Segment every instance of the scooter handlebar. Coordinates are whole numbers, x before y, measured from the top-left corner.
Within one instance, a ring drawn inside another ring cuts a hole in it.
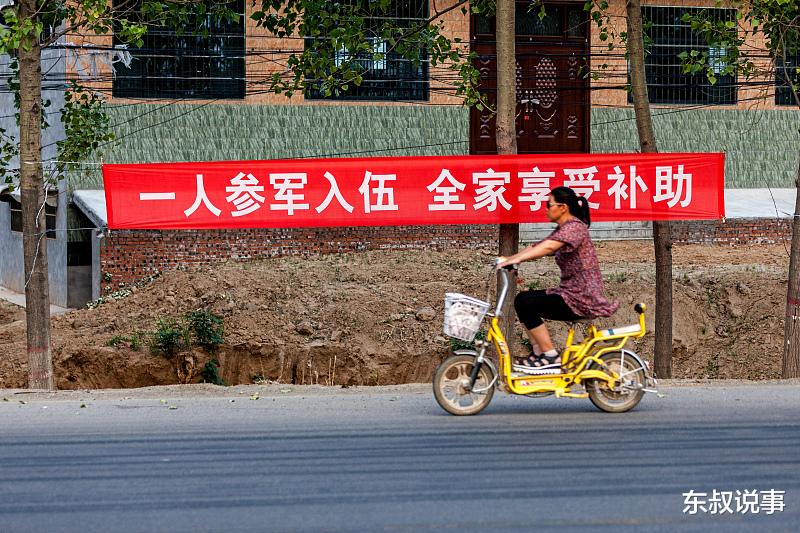
[[[497,270],[497,266],[507,259],[504,257],[498,257],[493,261],[494,269],[500,277],[502,281],[497,297],[495,312],[496,316],[502,316],[502,309],[509,287],[509,273],[518,271],[519,265],[516,263],[507,265]]]

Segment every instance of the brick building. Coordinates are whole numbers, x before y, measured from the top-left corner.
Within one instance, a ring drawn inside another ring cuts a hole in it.
[[[315,157],[492,153],[494,149],[493,121],[486,113],[464,108],[448,83],[453,74],[445,68],[431,68],[424,62],[416,66],[391,55],[380,61],[365,58],[365,80],[361,87],[332,98],[295,94],[290,98],[264,91],[264,80],[282,69],[289,54],[308,45],[304,37],[274,38],[248,18],[254,8],[246,1],[232,2],[244,15],[238,23],[213,25],[205,38],[151,30],[142,49],[108,51],[115,43],[114,37],[66,39],[68,69],[89,79],[110,98],[110,112],[118,140],[103,149],[104,162],[121,163]],[[671,0],[659,2],[645,1],[644,14],[652,22],[647,71],[659,148],[663,151],[724,151],[726,155],[726,188],[793,188],[800,112],[792,106],[790,90],[772,74],[758,81],[722,77],[713,87],[702,77],[683,76],[676,55],[684,49],[705,47],[681,16],[685,13],[707,8],[720,20],[733,20],[736,11],[717,6],[714,0]],[[632,110],[626,91],[627,65],[621,51],[610,51],[583,9],[583,0],[547,2],[547,16],[540,18],[520,2],[517,13],[518,100],[521,152],[630,152],[638,150]],[[124,231],[97,240],[98,232],[84,232],[74,260],[91,266],[92,297],[100,296],[103,274],[111,287],[181,264],[303,253],[333,252],[402,246],[478,246],[496,240],[495,227],[428,227],[218,231]],[[783,238],[788,225],[768,212],[761,218],[713,223],[691,223],[675,231],[681,241],[716,242],[766,241]],[[442,16],[444,32],[479,54],[483,86],[490,95],[494,84],[493,21],[452,10]],[[105,217],[98,166],[95,160],[69,178],[71,225],[103,229]],[[397,16],[412,21],[426,19],[432,12],[434,2],[413,0],[396,3]],[[625,31],[624,1],[609,1],[612,31]],[[723,66],[725,50],[708,50],[710,59]],[[534,238],[536,228],[523,228],[523,238]],[[581,75],[587,66],[597,73],[597,79]],[[441,11],[455,2],[446,0],[434,4]],[[88,52],[107,60],[87,62]]]

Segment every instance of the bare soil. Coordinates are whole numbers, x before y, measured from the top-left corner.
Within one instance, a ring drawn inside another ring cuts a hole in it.
[[[485,298],[493,251],[447,251],[405,250],[300,258],[292,257],[245,263],[231,262],[219,266],[166,273],[123,298],[52,318],[52,337],[58,389],[126,388],[202,382],[201,370],[212,357],[218,359],[221,377],[230,385],[270,382],[329,385],[388,385],[429,381],[435,368],[451,347],[441,332],[443,293],[459,292]],[[779,378],[789,254],[782,245],[723,247],[690,245],[674,247],[674,377],[697,379],[772,379]],[[598,321],[599,325],[620,326],[635,322],[634,303],[641,301],[654,308],[654,272],[651,243],[643,241],[597,243],[608,294],[623,304],[615,317]],[[160,318],[179,317],[196,309],[208,309],[224,318],[225,343],[213,353],[196,347],[171,358],[150,351],[146,341],[140,346],[130,340],[137,335],[146,340]],[[0,388],[24,388],[26,381],[24,312],[11,304],[0,302]],[[524,284],[541,289],[558,283],[558,269],[551,258],[522,265]],[[653,338],[650,332],[633,349],[651,360]],[[557,339],[563,340],[564,326],[553,324]],[[648,313],[648,327],[652,327],[653,312]]]

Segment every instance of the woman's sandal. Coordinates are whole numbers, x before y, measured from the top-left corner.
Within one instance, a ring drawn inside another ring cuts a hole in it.
[[[534,365],[541,356],[537,355],[533,352],[530,352],[529,355],[521,359],[517,360],[517,365],[520,366],[530,368],[534,368]]]
[[[525,366],[529,366],[533,368],[543,369],[558,366],[560,367],[561,361],[559,353],[553,356],[549,356],[542,354],[530,362],[530,356],[526,361]]]

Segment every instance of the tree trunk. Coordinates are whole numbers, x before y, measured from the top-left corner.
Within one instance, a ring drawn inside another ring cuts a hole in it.
[[[497,0],[496,8],[497,96],[496,139],[498,155],[517,154],[517,141],[515,120],[516,114],[516,66],[515,43],[515,0]],[[506,256],[515,254],[519,248],[519,224],[501,224],[499,231],[499,255]],[[513,333],[514,318],[513,301],[516,294],[516,276],[512,275],[509,291],[503,311],[507,318],[503,332],[510,344]]]
[[[498,0],[496,10],[497,91],[496,141],[498,154],[517,154],[517,141],[515,121],[516,111],[516,67],[515,44],[515,0]]]
[[[46,221],[44,205],[46,196],[42,172],[41,141],[42,96],[41,89],[41,50],[36,36],[30,34],[19,48],[20,103],[19,138],[20,179],[25,280],[28,366],[28,386],[32,389],[54,390],[54,383],[50,339]],[[32,19],[36,11],[36,1],[26,0],[19,4],[20,20]]]
[[[672,375],[671,367],[672,353],[672,242],[669,221],[654,221],[653,232],[656,273],[655,332],[654,362],[656,376],[669,379]],[[644,58],[643,27],[640,0],[626,0],[627,20],[627,47],[630,64],[631,86],[639,140],[642,153],[656,153],[657,149],[646,83]]]
[[[784,349],[782,363],[782,378],[795,378],[800,377],[800,158],[798,158],[798,166],[796,176],[796,204],[793,217],[791,251],[788,278],[784,339]]]

